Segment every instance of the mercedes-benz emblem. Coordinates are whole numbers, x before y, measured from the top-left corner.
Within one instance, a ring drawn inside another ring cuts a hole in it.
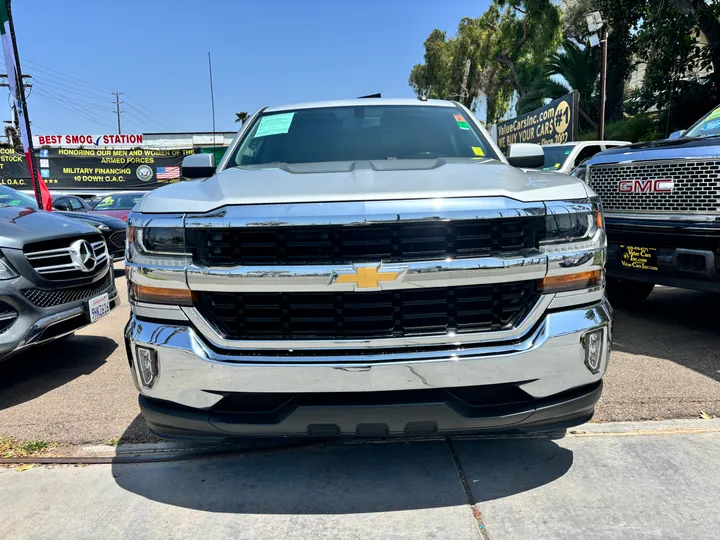
[[[72,260],[79,268],[81,270],[85,272],[89,272],[95,269],[97,261],[91,244],[86,240],[76,240],[70,247]]]

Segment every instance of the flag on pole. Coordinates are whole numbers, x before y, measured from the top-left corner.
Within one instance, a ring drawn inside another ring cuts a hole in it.
[[[10,0],[0,0],[0,32],[10,92],[17,112],[18,126],[32,184],[39,206],[49,211],[52,207],[52,199],[46,184],[40,176],[40,172],[36,166],[32,145],[32,140],[29,120],[27,116],[25,96],[22,90],[21,72],[19,68],[19,57],[17,52],[10,8]]]

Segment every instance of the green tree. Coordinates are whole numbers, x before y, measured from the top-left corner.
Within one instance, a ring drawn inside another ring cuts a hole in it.
[[[243,111],[244,112],[235,112],[236,116],[235,123],[239,122],[242,124],[244,124],[248,118],[248,116],[249,116],[247,112]]]
[[[441,30],[434,30],[425,42],[425,63],[414,66],[409,76],[409,84],[418,95],[458,100],[475,111],[480,97],[486,98],[487,122],[495,122],[506,113],[514,95],[524,103],[530,102],[528,94],[534,90],[534,76],[548,53],[555,49],[560,37],[560,17],[558,8],[549,0],[494,0],[485,13],[477,18],[465,18],[460,21],[456,35],[450,38]],[[468,59],[470,63],[467,79],[464,74]]]

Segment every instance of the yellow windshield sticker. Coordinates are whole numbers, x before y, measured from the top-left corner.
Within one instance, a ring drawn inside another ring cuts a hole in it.
[[[472,149],[475,155],[478,156],[483,156],[485,155],[483,150],[482,148],[473,146]]]
[[[111,197],[107,197],[104,199],[99,203],[98,203],[97,207],[106,206],[111,206],[116,201]]]
[[[707,121],[720,117],[720,107],[712,111],[706,120]]]
[[[556,163],[554,166],[555,169],[560,168],[561,164],[560,163]]]
[[[260,123],[254,137],[260,137],[279,134],[287,134],[291,125],[295,113],[294,112],[261,117]]]

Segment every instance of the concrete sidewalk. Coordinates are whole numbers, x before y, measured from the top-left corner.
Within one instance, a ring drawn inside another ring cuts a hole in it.
[[[410,443],[343,444],[252,453],[234,457],[130,465],[40,466],[21,472],[0,468],[0,520],[4,539],[155,538],[228,538],[355,539],[391,538],[444,539],[621,539],[648,538],[717,539],[720,522],[717,501],[720,496],[720,420],[587,425],[562,439],[534,438],[461,439]]]

